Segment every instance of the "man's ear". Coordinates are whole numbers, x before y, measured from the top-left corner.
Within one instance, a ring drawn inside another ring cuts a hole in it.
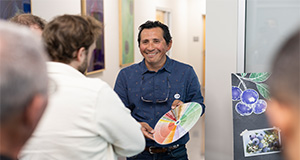
[[[46,96],[39,94],[38,94],[33,97],[31,102],[28,105],[25,110],[24,115],[24,121],[25,125],[29,127],[29,128],[33,130],[35,128],[39,121],[46,107],[48,102],[48,98]]]
[[[171,42],[169,42],[167,51],[169,51],[171,49],[172,45],[172,40],[169,41]]]
[[[86,54],[87,50],[83,47],[81,47],[77,52],[77,62],[78,60],[81,64],[85,59],[86,55],[87,57],[87,52]]]
[[[279,102],[278,101],[273,99],[273,100],[268,101],[268,107],[266,111],[269,121],[272,126],[279,127],[282,131],[286,131],[292,124],[293,118],[291,115],[292,110],[291,107]]]

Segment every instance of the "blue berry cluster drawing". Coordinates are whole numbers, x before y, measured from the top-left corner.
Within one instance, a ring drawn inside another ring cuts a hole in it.
[[[232,100],[234,101],[238,101],[238,103],[236,103],[235,108],[236,112],[242,116],[248,116],[252,114],[252,113],[257,114],[261,114],[265,112],[267,108],[267,102],[263,99],[269,99],[269,94],[268,87],[264,82],[269,78],[270,74],[265,72],[266,73],[252,73],[232,74],[234,75],[238,78],[239,82],[236,86],[232,86]],[[251,87],[246,85],[250,83],[248,82],[251,82]],[[260,94],[262,98],[260,98]]]
[[[248,154],[254,154],[270,152],[276,151],[280,151],[280,140],[279,135],[277,130],[263,130],[265,131],[254,132],[249,135],[247,144],[246,151]]]

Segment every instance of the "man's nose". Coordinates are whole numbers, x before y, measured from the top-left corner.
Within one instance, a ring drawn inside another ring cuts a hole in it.
[[[149,42],[151,43],[148,43],[147,50],[154,50],[155,48],[153,42]]]

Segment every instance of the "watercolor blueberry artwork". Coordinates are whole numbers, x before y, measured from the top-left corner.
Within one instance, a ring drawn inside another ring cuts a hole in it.
[[[255,114],[261,114],[265,112],[267,108],[267,102],[263,99],[267,99],[269,98],[269,94],[268,87],[264,82],[269,78],[270,74],[266,72],[262,73],[240,73],[242,74],[235,73],[231,74],[236,78],[236,84],[232,84],[232,101],[238,101],[235,105],[235,109],[238,114],[242,116],[248,116],[254,113]]]
[[[277,137],[274,127],[269,124],[265,113],[268,109],[267,102],[269,98],[269,91],[266,82],[270,76],[270,73],[265,72],[261,73],[231,73],[231,80],[232,84],[231,89],[232,111],[233,119],[233,129],[234,151],[234,159],[243,160],[248,160],[250,155],[252,160],[282,160],[280,153],[280,146],[276,145],[280,142],[279,133]]]

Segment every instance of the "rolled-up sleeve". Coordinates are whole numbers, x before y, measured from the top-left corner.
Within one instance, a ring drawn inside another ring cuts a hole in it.
[[[203,110],[202,115],[205,111],[205,107],[204,102],[203,104],[204,99],[201,93],[201,87],[199,81],[195,72],[193,69],[194,68],[191,68],[190,75],[190,82],[187,89],[187,101],[190,102],[196,102],[200,104],[201,104]]]

